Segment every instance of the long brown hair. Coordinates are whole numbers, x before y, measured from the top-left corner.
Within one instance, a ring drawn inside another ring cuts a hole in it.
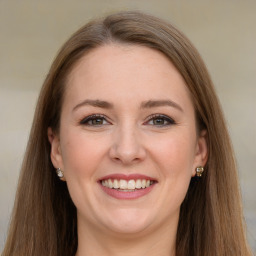
[[[227,256],[250,255],[245,236],[244,223],[235,161],[229,137],[221,109],[205,65],[197,51],[183,34],[171,25],[157,18],[138,12],[121,12],[89,23],[76,32],[63,46],[52,65],[40,93],[21,173],[9,232],[3,256],[17,255],[28,256],[41,256],[74,255],[77,248],[77,230],[76,209],[70,198],[66,184],[58,179],[50,159],[50,146],[47,136],[47,128],[51,126],[54,131],[58,132],[63,95],[65,90],[65,82],[72,69],[79,59],[92,49],[113,42],[123,44],[134,44],[141,45],[155,49],[165,54],[176,67],[185,80],[190,91],[197,117],[197,122],[199,129],[206,129],[208,134],[208,148],[209,156],[203,177],[199,180],[193,177],[187,195],[181,207],[176,243],[176,255],[183,256]]]

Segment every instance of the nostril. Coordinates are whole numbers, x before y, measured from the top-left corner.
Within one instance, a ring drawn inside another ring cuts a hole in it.
[[[110,148],[109,155],[111,159],[117,162],[121,162],[124,164],[128,164],[136,162],[138,162],[144,159],[146,155],[144,147],[139,137],[135,135],[133,130],[129,127],[129,129],[122,130],[122,134],[117,133],[115,137],[114,139],[113,137],[113,143]]]

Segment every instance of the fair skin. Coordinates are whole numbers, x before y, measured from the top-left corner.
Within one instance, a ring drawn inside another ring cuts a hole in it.
[[[165,256],[175,255],[175,243],[180,206],[186,194],[191,177],[195,175],[195,167],[205,165],[207,158],[207,146],[204,132],[197,132],[193,105],[184,80],[170,61],[162,54],[157,51],[141,46],[110,44],[91,50],[76,64],[68,78],[62,110],[59,134],[54,134],[49,127],[48,134],[52,147],[51,158],[54,166],[62,169],[72,199],[77,209],[78,225],[78,247],[77,256],[98,255],[152,255]],[[146,187],[140,183],[147,182]]]

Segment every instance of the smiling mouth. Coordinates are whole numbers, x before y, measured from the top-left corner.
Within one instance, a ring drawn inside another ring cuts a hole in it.
[[[116,190],[124,192],[133,192],[135,191],[144,189],[149,187],[155,183],[157,182],[152,180],[146,179],[132,179],[128,180],[120,179],[104,179],[106,180],[101,180],[100,182],[103,187],[105,187]]]

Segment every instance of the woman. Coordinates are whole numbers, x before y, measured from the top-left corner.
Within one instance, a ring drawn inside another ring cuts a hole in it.
[[[145,255],[250,255],[245,236],[235,162],[223,116],[208,73],[198,53],[185,36],[169,24],[154,17],[136,12],[122,12],[89,23],[76,32],[64,45],[53,63],[40,94],[21,175],[10,229],[3,255]]]

